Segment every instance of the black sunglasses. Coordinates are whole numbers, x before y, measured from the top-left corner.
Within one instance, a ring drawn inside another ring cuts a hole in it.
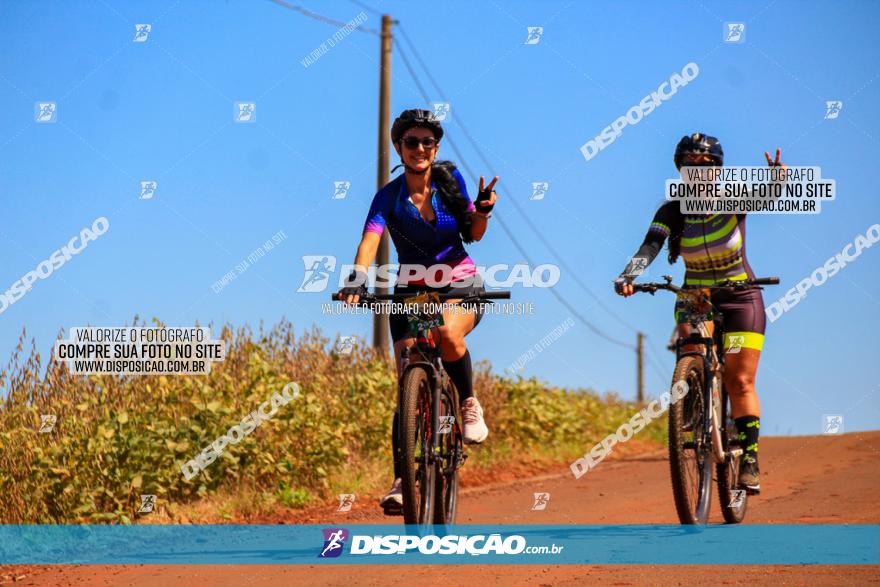
[[[704,153],[686,153],[683,158],[683,166],[697,167],[704,166],[717,166],[717,162],[713,159],[703,159]]]
[[[406,137],[401,139],[401,142],[409,149],[416,149],[421,144],[426,149],[430,149],[436,146],[438,142],[434,137],[427,137],[420,139],[416,137]]]

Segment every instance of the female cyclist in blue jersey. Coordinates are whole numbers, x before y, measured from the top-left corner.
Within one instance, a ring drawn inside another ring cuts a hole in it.
[[[710,286],[723,281],[755,278],[746,257],[745,232],[746,214],[683,215],[679,209],[679,202],[665,202],[656,212],[643,243],[633,258],[646,258],[648,265],[657,256],[665,240],[669,238],[669,262],[674,263],[680,254],[686,265],[685,285]],[[724,384],[729,393],[732,413],[744,453],[740,466],[739,485],[750,494],[758,494],[760,490],[757,455],[760,420],[760,404],[755,388],[755,377],[764,339],[765,325],[765,311],[761,289],[750,289],[741,291],[720,290],[711,294],[711,302],[723,313],[725,324],[725,351],[736,341],[741,350],[725,354]],[[684,166],[722,166],[724,154],[718,139],[699,133],[682,137],[675,150],[674,163],[679,170]],[[635,292],[632,285],[635,275],[628,267],[614,283],[618,294],[628,297]],[[783,166],[780,160],[781,151],[777,148],[775,160],[765,151],[766,162],[772,166]],[[690,326],[682,323],[680,313],[675,312],[680,336],[687,336]]]
[[[481,176],[476,206],[469,198],[463,177],[451,162],[435,160],[444,131],[431,112],[426,110],[406,110],[393,122],[390,138],[406,172],[380,189],[373,199],[355,259],[355,269],[341,293],[347,303],[355,304],[366,291],[367,269],[375,259],[383,231],[387,229],[396,249],[400,268],[395,293],[416,293],[427,290],[446,292],[465,281],[477,282],[475,265],[463,245],[483,238],[497,196],[493,190],[497,176],[486,187]],[[482,443],[488,434],[480,404],[474,395],[471,359],[464,338],[481,320],[480,311],[443,313],[444,326],[437,328],[444,367],[456,387],[462,404],[463,436],[466,443]],[[398,444],[399,416],[395,411],[392,430],[392,445],[394,460],[394,481],[391,489],[379,503],[386,508],[402,507],[401,478]],[[392,313],[389,319],[399,376],[401,352],[415,343],[405,315]],[[404,271],[404,267],[441,268],[440,276],[432,276],[427,286],[424,273],[414,278],[416,271]],[[435,279],[443,276],[447,279],[437,288]]]

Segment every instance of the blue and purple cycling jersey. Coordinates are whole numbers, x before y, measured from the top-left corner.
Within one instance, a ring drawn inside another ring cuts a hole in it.
[[[451,281],[459,281],[476,273],[476,267],[464,248],[458,228],[458,224],[438,193],[436,185],[432,182],[432,205],[435,212],[435,220],[432,224],[423,219],[415,205],[411,202],[404,174],[401,174],[377,192],[371,205],[363,231],[381,235],[386,226],[397,251],[399,265],[420,265],[427,268],[436,265],[445,265],[451,268]],[[469,210],[474,211],[475,207],[468,196],[465,181],[458,170],[453,170],[453,175],[458,183],[462,194],[469,202]],[[424,280],[410,280],[409,284],[424,285]]]

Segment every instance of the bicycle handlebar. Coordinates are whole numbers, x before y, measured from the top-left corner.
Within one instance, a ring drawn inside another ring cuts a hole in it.
[[[441,301],[461,298],[462,302],[481,300],[506,299],[510,299],[512,293],[508,291],[484,291],[482,292],[472,292],[466,295],[462,295],[466,292],[456,293],[440,293],[436,294]],[[380,301],[386,301],[401,302],[417,294],[408,293],[374,294],[369,293],[360,297],[359,304]],[[343,301],[344,297],[338,291],[330,295],[332,301]]]
[[[743,290],[757,288],[766,285],[778,285],[781,280],[777,277],[767,277],[733,281],[729,280],[711,286],[689,285],[676,286],[671,283],[672,279],[671,276],[664,276],[666,283],[656,283],[633,284],[633,288],[635,292],[645,292],[653,294],[659,289],[667,290],[676,293],[686,290],[695,289],[726,290]]]
[[[760,286],[761,285],[777,285],[780,283],[780,279],[777,277],[768,277],[764,278],[758,278],[751,280],[752,284]]]

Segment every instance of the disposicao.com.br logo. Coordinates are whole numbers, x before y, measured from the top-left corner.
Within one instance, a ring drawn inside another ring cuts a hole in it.
[[[345,543],[349,536],[348,530],[341,528],[322,529],[324,540],[322,549],[319,554],[319,558],[333,558],[338,557],[342,554]]]
[[[534,266],[525,263],[470,266],[464,269],[443,263],[431,265],[391,263],[368,267],[366,283],[349,283],[349,277],[356,266],[352,264],[337,265],[336,257],[331,255],[303,255],[304,274],[297,293],[319,293],[331,288],[341,288],[348,285],[372,287],[392,287],[397,284],[425,282],[430,287],[442,286],[454,282],[459,287],[469,287],[481,284],[491,288],[507,288],[517,286],[528,288],[551,288],[559,282],[561,271],[557,265],[545,263]]]
[[[564,547],[555,544],[538,546],[528,546],[525,537],[516,534],[503,537],[500,533],[478,534],[470,536],[453,534],[440,536],[431,534],[423,535],[350,535],[348,530],[341,528],[323,529],[323,545],[318,558],[335,558],[345,552],[345,542],[351,537],[348,555],[404,555],[409,553],[427,555],[470,555],[475,556],[488,555],[553,554],[560,554]]]

